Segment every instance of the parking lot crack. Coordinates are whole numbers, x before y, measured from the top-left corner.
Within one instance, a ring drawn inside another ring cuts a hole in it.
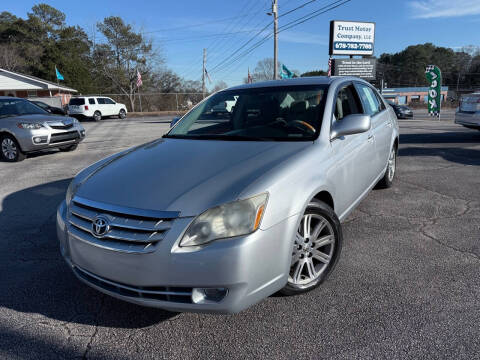
[[[94,330],[85,349],[84,353],[82,357],[84,360],[88,359],[88,354],[90,351],[92,347],[93,342],[98,332],[99,322],[100,315],[103,310],[105,300],[105,296],[103,294],[101,297],[99,308],[95,316],[94,325]]]
[[[472,257],[477,260],[480,261],[480,256],[475,253],[457,248],[443,242],[434,236],[428,233],[427,232],[425,228],[428,226],[436,223],[436,220],[434,220],[433,223],[427,221],[423,223],[421,227],[420,228],[420,232],[424,237],[428,238],[434,242],[441,246],[470,257]]]

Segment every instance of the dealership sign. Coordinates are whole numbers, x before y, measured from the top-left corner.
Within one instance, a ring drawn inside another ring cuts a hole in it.
[[[435,116],[439,117],[441,108],[441,82],[442,84],[441,70],[437,66],[433,65],[428,65],[426,68],[426,78],[429,83],[428,100],[428,112],[431,116]]]
[[[367,58],[365,59],[333,59],[333,74],[336,76],[354,76],[369,80],[376,79],[376,58]]]
[[[372,56],[374,52],[375,28],[375,23],[367,22],[340,21],[335,20],[330,22],[330,55],[359,55]]]

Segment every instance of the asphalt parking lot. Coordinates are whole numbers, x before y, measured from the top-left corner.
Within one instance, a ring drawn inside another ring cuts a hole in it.
[[[320,288],[298,297],[272,296],[240,314],[229,316],[173,313],[131,305],[100,294],[77,281],[59,255],[55,231],[55,210],[62,199],[71,178],[84,167],[108,155],[158,137],[168,128],[167,118],[144,118],[84,123],[88,138],[72,153],[50,152],[32,156],[19,164],[0,163],[0,358],[36,359],[81,358],[127,359],[132,358],[202,358],[217,359],[272,358],[276,359],[305,358],[387,358],[391,359],[446,358],[465,359],[480,358],[480,132],[463,128],[448,121],[401,121],[401,135],[397,176],[393,189],[373,191],[344,224],[344,249],[336,270]]]

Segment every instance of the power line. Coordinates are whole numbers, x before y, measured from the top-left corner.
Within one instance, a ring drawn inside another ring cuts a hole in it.
[[[321,15],[325,13],[341,6],[351,1],[352,0],[337,0],[310,13],[297,19],[290,22],[279,28],[279,33],[301,24],[309,20]],[[269,34],[233,59],[229,61],[220,67],[220,64],[215,67],[215,71],[218,72],[224,70],[243,57],[247,55],[253,51],[271,38],[274,34]]]

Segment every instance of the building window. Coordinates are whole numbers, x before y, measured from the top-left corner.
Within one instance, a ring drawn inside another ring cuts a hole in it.
[[[29,97],[37,97],[37,90],[28,90],[27,95]]]

